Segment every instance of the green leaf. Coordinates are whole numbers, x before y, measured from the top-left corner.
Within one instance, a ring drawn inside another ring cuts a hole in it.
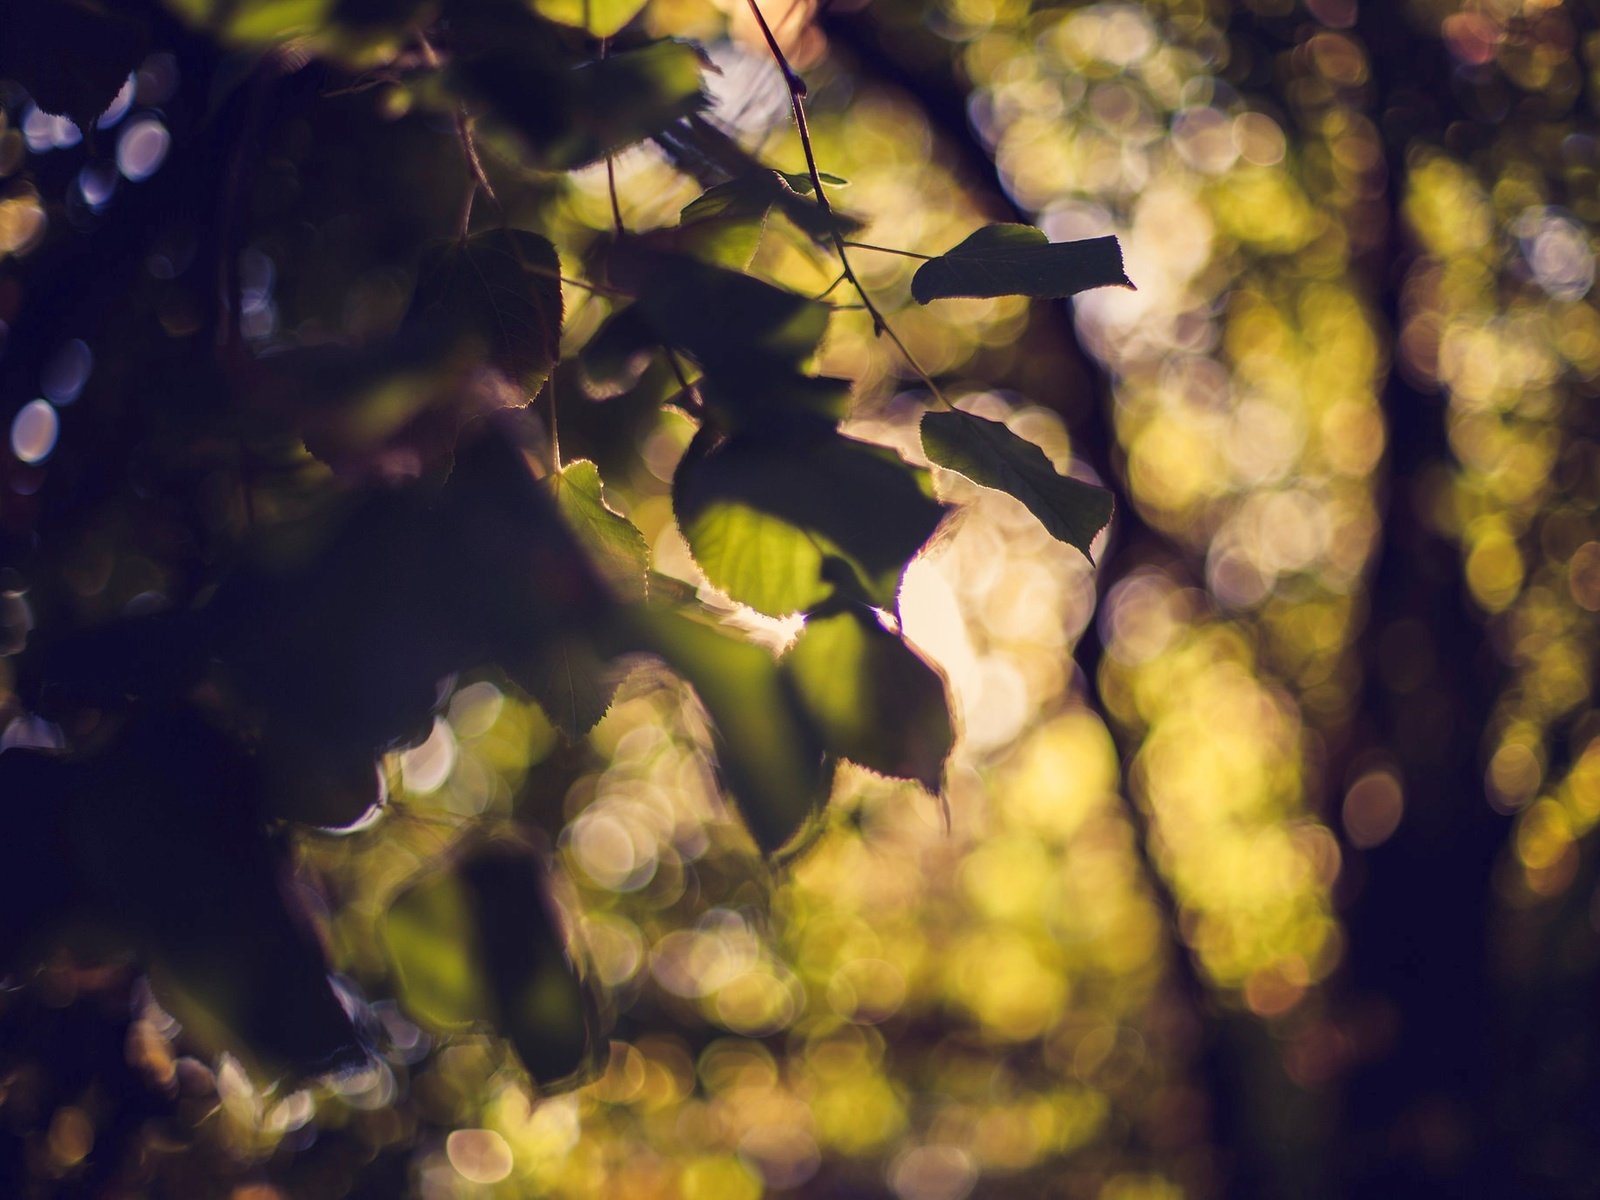
[[[769,436],[741,434],[719,444],[706,430],[696,437],[681,462],[674,482],[674,507],[680,527],[708,579],[735,600],[774,616],[812,609],[842,586],[882,607],[893,608],[902,572],[942,520],[947,508],[932,498],[927,473],[905,463],[890,449],[842,436],[826,428],[808,427]]]
[[[645,598],[649,566],[649,548],[643,535],[633,523],[609,507],[604,500],[602,484],[596,464],[587,460],[575,460],[549,478],[559,510],[590,554],[600,573],[621,597],[636,600]]]
[[[1112,285],[1133,286],[1124,273],[1121,250],[1116,238],[1110,236],[1072,242],[1050,243],[1043,232],[1029,225],[997,224],[981,228],[951,250],[922,264],[912,278],[912,295],[922,305],[939,298],[1020,295],[1039,298],[1066,297],[1091,288]]]
[[[1003,424],[959,410],[927,412],[920,425],[923,448],[931,462],[962,474],[980,485],[1008,493],[1023,503],[1055,538],[1077,548],[1093,563],[1090,547],[1094,536],[1109,523],[1114,506],[1110,491],[1059,474],[1039,447],[1015,434]]]
[[[684,42],[665,40],[574,66],[548,52],[532,57],[513,48],[483,53],[452,65],[450,77],[458,87],[489,103],[486,124],[511,131],[530,166],[555,170],[577,168],[649,137],[709,103],[701,87],[702,58],[696,48]]]
[[[817,731],[807,719],[777,662],[766,650],[701,621],[669,610],[651,609],[635,615],[641,646],[656,654],[693,687],[713,721],[719,767],[757,844],[768,854],[804,841],[801,835],[827,801],[833,766],[823,755]]]
[[[261,48],[295,40],[320,55],[331,57],[350,67],[368,67],[388,60],[413,37],[429,11],[420,0],[166,0],[167,7],[226,42],[240,47]]]
[[[814,191],[814,185],[811,176],[805,172],[779,172],[792,189],[804,195],[811,195]],[[833,187],[848,186],[849,181],[841,177],[825,172],[818,172],[819,177],[825,185]]]
[[[488,361],[518,383],[528,398],[539,392],[559,354],[563,310],[558,253],[548,239],[524,230],[498,229],[478,233],[463,243],[453,240],[433,248],[424,258],[413,300],[401,333],[402,340],[429,333],[455,345],[466,339],[482,345]]]
[[[544,1088],[574,1082],[593,1065],[599,1023],[593,998],[573,967],[546,884],[545,869],[536,852],[521,844],[503,840],[479,846],[455,863],[433,871],[405,889],[389,906],[381,926],[382,943],[398,983],[398,995],[408,1014],[437,1032],[448,1033],[488,1028],[507,1038],[532,1077]]]
[[[595,38],[608,38],[614,36],[634,18],[644,6],[645,0],[532,0],[534,10],[548,20],[584,29]]]
[[[885,775],[915,780],[937,794],[954,736],[944,683],[940,673],[901,638],[885,629],[871,610],[851,603],[835,611],[813,614],[781,663],[807,712],[822,733],[827,751]]]
[[[811,196],[814,190],[809,177],[788,175],[774,170],[758,167],[710,188],[685,207],[679,216],[683,225],[716,218],[725,220],[742,219],[759,221],[775,208],[803,232],[821,241],[835,231],[845,236],[862,228],[861,222],[823,207]],[[804,187],[796,186],[795,180],[803,180]]]

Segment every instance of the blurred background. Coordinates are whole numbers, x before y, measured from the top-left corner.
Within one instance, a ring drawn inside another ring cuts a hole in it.
[[[1600,7],[1587,0],[1199,0],[1033,5],[1017,0],[847,0],[762,8],[808,85],[817,156],[868,243],[934,255],[989,220],[1032,221],[1057,240],[1117,234],[1135,285],[1048,304],[1009,299],[910,304],[912,259],[861,249],[852,261],[914,355],[954,395],[1115,491],[1119,508],[1093,568],[1006,497],[936,474],[965,512],[906,575],[905,632],[947,673],[961,725],[947,801],[847,768],[815,846],[777,868],[762,862],[713,785],[705,720],[687,689],[660,669],[639,668],[585,745],[565,746],[538,709],[494,677],[462,679],[425,743],[388,763],[393,811],[361,833],[298,836],[296,851],[351,995],[384,992],[377,917],[401,883],[485,818],[535,822],[552,833],[564,909],[611,1024],[603,1074],[573,1093],[532,1097],[491,1038],[431,1040],[390,1001],[374,1007],[384,1053],[367,1071],[291,1093],[259,1089],[233,1061],[199,1063],[134,981],[61,963],[0,1001],[10,1073],[0,1074],[0,1121],[42,1195],[475,1198],[1067,1197],[1103,1200],[1307,1196],[1591,1195],[1600,1168],[1600,902],[1592,828],[1600,818],[1600,726],[1593,695],[1600,580],[1600,320],[1593,293],[1600,203]],[[243,276],[243,334],[258,350],[311,328],[354,340],[393,323],[410,286],[385,265],[389,240],[448,225],[458,190],[448,131],[411,113],[400,90],[289,77],[261,120]],[[184,261],[208,235],[168,147],[206,134],[181,53],[152,54],[90,136],[0,83],[0,256],[25,262],[63,223],[89,239],[124,206],[142,208],[156,239],[135,270],[140,301],[174,339],[203,323]],[[644,530],[661,573],[701,584],[672,520],[667,481],[693,425],[632,394],[599,398],[570,359],[556,377],[563,450],[599,462],[612,500]],[[115,438],[85,407],[166,385],[97,370],[93,344],[72,336],[36,345],[38,393],[8,411],[0,527],[20,538],[57,455]],[[651,0],[642,25],[708,46],[718,121],[783,170],[804,169],[785,90],[742,1]],[[121,612],[143,594],[176,591],[159,526],[108,501],[62,567],[76,611]],[[851,432],[919,456],[914,423],[928,401],[862,312],[835,315],[820,369],[856,381]],[[605,168],[500,183],[507,205],[538,214],[579,276],[586,246],[614,223]],[[672,224],[698,188],[643,147],[614,161],[619,217],[634,231]],[[828,288],[838,265],[792,229],[768,227],[754,269],[799,291]],[[145,1176],[110,1191],[83,1176],[97,1138],[141,1138]],[[59,1058],[61,1043],[91,1045],[132,990],[136,1014],[100,1052],[129,1064],[116,1087]],[[238,498],[203,456],[160,466],[195,483],[217,528],[240,521]],[[146,1122],[117,1098],[147,1078],[179,1081],[179,1116]],[[574,355],[610,311],[604,296],[570,290],[566,338]],[[411,197],[386,228],[351,221],[352,205],[401,188]],[[393,142],[348,154],[348,132],[378,105]],[[0,658],[0,711],[10,743],[39,737],[8,692]],[[700,594],[775,646],[793,632]],[[18,312],[0,276],[0,337]]]

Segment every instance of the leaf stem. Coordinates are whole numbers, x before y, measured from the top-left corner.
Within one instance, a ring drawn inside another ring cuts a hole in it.
[[[469,183],[458,221],[457,239],[464,243],[467,238],[476,194],[480,189],[499,210],[503,208],[484,170],[465,105],[457,107],[454,116],[454,129],[469,171]],[[427,67],[437,69],[442,61],[424,33],[418,32],[417,37]]]
[[[911,258],[926,261],[935,257],[918,252],[857,241],[847,240],[843,244],[848,247]]]
[[[621,237],[626,231],[620,207],[615,174],[614,155],[608,152],[605,157],[605,163],[608,193],[615,231]],[[607,57],[610,38],[602,36],[599,40],[599,59],[603,61]],[[585,0],[584,9],[585,24],[589,24],[589,0]]]
[[[757,0],[746,0],[789,90],[792,111],[818,205],[830,219],[833,213],[817,163],[804,102],[807,92],[803,79],[793,70],[760,9]],[[901,338],[889,324],[856,275],[849,259],[846,241],[834,226],[829,231],[845,278],[861,298],[863,308],[871,315],[875,334],[887,337],[935,398],[946,407],[954,407],[944,395],[938,384],[914,356]]]

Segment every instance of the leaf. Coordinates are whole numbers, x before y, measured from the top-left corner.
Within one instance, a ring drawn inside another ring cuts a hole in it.
[[[835,232],[845,236],[863,228],[861,221],[824,208],[811,197],[814,190],[808,176],[792,176],[770,169],[758,167],[710,188],[685,206],[680,215],[680,223],[686,226],[711,219],[759,221],[775,208],[803,232],[820,241]],[[797,186],[796,180],[803,181],[803,187]]]
[[[713,722],[719,766],[757,845],[768,854],[799,843],[801,834],[827,801],[833,765],[825,759],[817,731],[807,719],[776,661],[766,650],[698,620],[670,610],[652,609],[635,614],[641,647],[658,655],[695,690]]]
[[[915,780],[937,794],[954,737],[943,677],[901,638],[883,627],[872,610],[848,603],[835,611],[813,614],[780,664],[821,733],[827,751],[885,775]]]
[[[644,6],[645,0],[532,0],[535,11],[548,20],[585,29],[591,35],[598,38],[611,38],[628,25]]]
[[[551,476],[550,482],[559,510],[590,554],[601,574],[621,597],[639,600],[645,597],[650,554],[644,536],[632,522],[605,504],[602,484],[596,464],[587,460],[575,460]]]
[[[508,1040],[531,1076],[544,1088],[576,1083],[593,1068],[600,1024],[594,999],[573,966],[547,884],[544,865],[533,848],[508,840],[478,845],[458,861],[423,876],[394,899],[381,921],[382,944],[398,983],[399,1000],[411,1016],[440,1034],[490,1028]]]
[[[325,740],[277,730],[256,749],[263,777],[262,815],[270,819],[292,821],[333,832],[368,822],[387,799],[385,779],[371,749],[328,746]]]
[[[295,40],[307,48],[354,68],[369,67],[390,59],[413,36],[430,11],[421,0],[166,0],[166,4],[192,23],[204,27],[225,42],[244,47],[265,47]]]
[[[0,914],[0,977],[33,965],[50,951],[49,939],[79,890],[63,820],[71,795],[83,785],[77,765],[61,754],[21,748],[0,749],[0,822],[6,833],[0,840]]]
[[[939,298],[1020,295],[1039,298],[1066,297],[1091,288],[1112,285],[1133,286],[1125,276],[1120,245],[1112,236],[1052,244],[1041,230],[1022,224],[995,224],[979,229],[951,250],[922,264],[912,278],[912,295],[922,305]]]
[[[578,355],[586,391],[598,398],[610,398],[628,391],[638,382],[654,356],[661,352],[662,347],[651,323],[637,304],[629,304],[611,313],[590,338]]]
[[[690,445],[674,479],[674,508],[680,526],[708,580],[734,599],[775,617],[809,609],[828,599],[841,584],[880,607],[893,608],[903,569],[928,540],[947,510],[931,496],[926,473],[905,463],[890,449],[839,435],[825,428],[810,427],[775,436],[738,435],[719,444],[704,430]]]
[[[644,252],[629,264],[638,277],[639,297],[634,307],[654,330],[656,340],[692,356],[705,373],[698,387],[703,398],[731,425],[753,425],[809,414],[835,423],[849,407],[849,381],[802,374],[802,365],[819,349],[832,311],[824,304],[736,271],[728,270],[683,255]]]
[[[0,0],[0,78],[11,78],[22,84],[36,105],[46,113],[69,116],[82,130],[91,130],[96,118],[110,106],[144,56],[150,39],[147,24],[138,17],[98,3],[30,0]]]
[[[665,341],[692,354],[707,370],[759,382],[759,373],[775,366],[797,367],[819,349],[832,311],[826,304],[736,271],[716,267],[685,256],[652,254],[641,263],[638,308]]]
[[[1055,538],[1076,547],[1093,563],[1090,547],[1094,536],[1109,523],[1113,509],[1113,496],[1105,489],[1059,474],[1039,447],[1015,434],[1003,424],[959,410],[925,412],[920,425],[923,447],[931,462],[959,473],[982,486],[1005,492],[1022,502]]]
[[[296,896],[286,885],[287,864],[255,815],[261,783],[255,762],[239,745],[192,710],[162,707],[131,717],[110,749],[85,763],[69,812],[70,838],[81,875],[93,888],[100,923],[130,935],[151,972],[158,996],[202,1046],[239,1052],[261,1075],[305,1075],[356,1065],[365,1057],[348,1014],[331,985],[324,953]]]
[[[683,117],[707,107],[708,100],[701,86],[702,61],[697,49],[685,42],[663,40],[575,66],[545,50],[532,57],[509,47],[470,57],[452,66],[450,77],[457,87],[489,103],[485,120],[512,133],[530,166],[555,170],[577,168],[649,137]]]
[[[498,229],[481,232],[464,242],[450,241],[434,248],[424,258],[413,300],[400,334],[402,341],[430,334],[455,347],[465,339],[482,344],[488,361],[518,383],[525,397],[538,393],[559,355],[563,309],[558,254],[548,239],[524,230]]]
[[[592,640],[579,637],[566,637],[555,641],[531,662],[509,664],[507,670],[512,679],[535,699],[549,720],[570,740],[577,740],[595,727],[609,709],[627,668],[600,652]]]

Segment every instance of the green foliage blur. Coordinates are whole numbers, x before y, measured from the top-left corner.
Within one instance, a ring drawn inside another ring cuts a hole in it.
[[[1600,11],[1585,0],[886,0],[828,5],[741,0],[0,0],[0,730],[0,1195],[305,1200],[340,1197],[1073,1198],[1588,1196],[1600,1174],[1600,724],[1594,698],[1600,583],[1600,309]]]

